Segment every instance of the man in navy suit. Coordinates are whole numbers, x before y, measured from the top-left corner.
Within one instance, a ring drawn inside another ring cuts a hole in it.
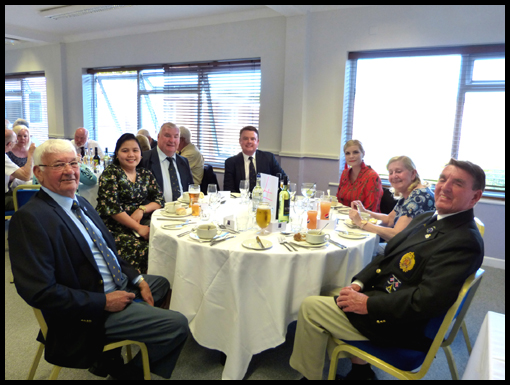
[[[379,255],[360,272],[353,277],[351,285],[340,289],[338,298],[313,296],[305,299],[301,306],[298,321],[293,353],[289,364],[309,379],[322,379],[325,351],[331,336],[341,340],[352,341],[368,340],[387,347],[399,347],[425,351],[429,349],[432,341],[426,337],[424,331],[429,320],[445,314],[455,301],[465,280],[481,266],[484,254],[483,240],[474,220],[473,208],[482,196],[485,186],[485,173],[480,167],[470,162],[451,159],[440,175],[435,190],[436,213],[429,212],[416,216],[407,228],[389,241],[383,254]],[[366,362],[356,357],[352,357],[352,369],[345,379],[374,379],[374,373]]]
[[[258,150],[259,140],[258,130],[252,126],[246,126],[241,129],[240,134],[239,142],[241,146],[242,150],[239,154],[229,158],[225,162],[224,191],[240,192],[239,187],[241,180],[250,180],[250,192],[254,187],[254,182],[257,174],[262,173],[269,174],[274,176],[278,173],[282,173],[282,177],[287,176],[272,153]],[[256,175],[250,178],[250,162],[254,167],[252,171]]]
[[[183,192],[188,191],[188,186],[194,183],[188,160],[176,153],[178,149],[180,141],[180,129],[173,123],[164,123],[161,127],[158,136],[157,146],[149,151],[143,152],[141,161],[138,167],[143,167],[152,172],[155,177],[158,184],[163,190],[164,197],[166,202],[176,201]],[[173,167],[176,168],[176,181],[172,180],[169,169],[170,165],[170,158],[173,158]],[[173,189],[172,184],[177,188]],[[178,187],[178,193],[172,193],[177,191]]]
[[[169,379],[188,333],[188,323],[186,317],[177,312],[160,308],[165,306],[169,285],[165,278],[152,275],[142,275],[118,255],[114,239],[93,207],[83,198],[75,195],[80,179],[80,166],[74,146],[68,141],[58,139],[45,141],[34,153],[34,173],[41,184],[41,189],[32,199],[13,215],[9,229],[9,252],[16,289],[21,297],[31,306],[41,310],[48,326],[47,338],[45,342],[45,357],[48,362],[60,366],[76,368],[88,368],[99,359],[105,343],[128,339],[146,343],[149,353],[150,371]],[[119,379],[131,379],[142,378],[140,355],[124,366],[121,356],[109,356],[101,370],[94,373],[103,376],[110,374]],[[107,260],[113,256],[123,278],[116,283]],[[86,225],[81,220],[86,217]]]

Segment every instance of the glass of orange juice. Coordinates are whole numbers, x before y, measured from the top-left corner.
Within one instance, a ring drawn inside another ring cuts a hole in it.
[[[191,206],[192,212],[192,216],[199,216],[200,214],[200,204],[197,202],[199,201],[195,202],[192,201]]]
[[[332,199],[330,196],[323,195],[321,198],[320,203],[320,219],[323,220],[327,220],[331,219],[329,217]]]
[[[307,216],[308,214],[307,223],[307,228],[310,229],[316,229],[317,227],[318,204],[318,200],[314,199],[311,199],[309,204],[308,207]]]
[[[266,229],[269,225],[271,220],[271,207],[268,203],[264,202],[261,202],[257,207],[256,215],[256,219],[257,225],[262,229],[256,234],[262,235],[266,235],[271,233]]]

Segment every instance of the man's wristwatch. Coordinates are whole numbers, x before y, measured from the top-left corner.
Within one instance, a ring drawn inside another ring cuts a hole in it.
[[[140,278],[136,284],[138,288],[140,285],[144,280],[143,276],[142,278],[141,276]]]
[[[142,205],[140,205],[139,208],[141,210],[145,213],[146,211],[146,206]]]

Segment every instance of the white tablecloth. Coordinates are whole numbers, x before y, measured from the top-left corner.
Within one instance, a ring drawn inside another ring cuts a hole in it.
[[[171,282],[172,291],[171,309],[181,312],[188,318],[190,329],[196,341],[205,347],[222,351],[228,356],[223,373],[223,379],[243,379],[253,355],[284,343],[288,324],[296,319],[300,305],[306,297],[349,284],[353,275],[361,270],[370,260],[379,237],[373,235],[361,240],[346,240],[331,231],[332,238],[349,248],[343,250],[331,244],[323,249],[301,249],[297,252],[290,252],[276,240],[278,232],[264,237],[273,243],[273,247],[265,251],[248,250],[241,245],[242,241],[255,237],[255,230],[250,230],[239,235],[234,239],[228,240],[213,246],[193,240],[188,236],[181,238],[175,236],[185,230],[166,230],[161,228],[162,224],[177,223],[156,219],[162,215],[155,211],[151,224],[148,273],[164,276]],[[235,211],[236,202],[230,201],[220,209],[225,215]]]
[[[484,319],[464,373],[462,380],[505,380],[505,315],[489,311]]]

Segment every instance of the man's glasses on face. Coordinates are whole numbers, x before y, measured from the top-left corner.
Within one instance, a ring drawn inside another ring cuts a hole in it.
[[[81,163],[82,162],[77,159],[74,160],[70,162],[57,162],[51,165],[45,165],[41,164],[37,166],[42,167],[48,167],[52,170],[58,172],[60,172],[64,170],[67,165],[69,165],[72,169],[76,169],[75,170],[80,168]]]

